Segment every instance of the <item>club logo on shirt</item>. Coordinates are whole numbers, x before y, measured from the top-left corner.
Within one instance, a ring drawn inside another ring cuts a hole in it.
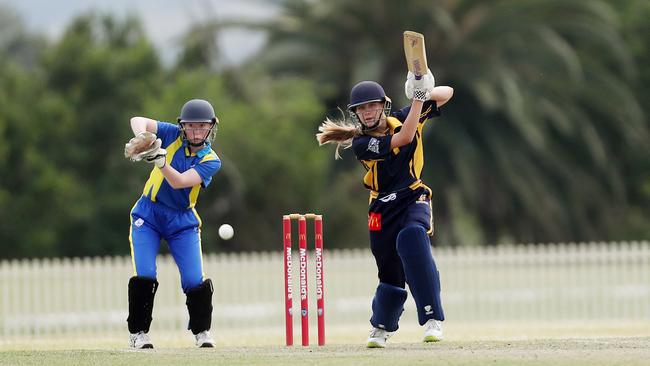
[[[397,197],[396,193],[392,193],[388,195],[378,199],[381,201],[384,202],[388,202],[396,199]]]
[[[374,137],[369,140],[369,141],[367,149],[368,150],[377,154],[379,153],[379,147],[380,141]]]
[[[381,229],[381,213],[377,213],[371,212],[369,214],[368,222],[368,226],[370,231],[380,231]]]
[[[417,200],[416,203],[421,204],[429,204],[429,202],[428,198],[426,194],[422,194]]]
[[[144,222],[145,221],[141,218],[138,218],[134,223],[135,226],[138,227],[142,226]]]

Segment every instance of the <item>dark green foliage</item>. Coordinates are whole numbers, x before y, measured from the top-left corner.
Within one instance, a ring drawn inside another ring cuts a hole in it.
[[[514,0],[437,2],[413,0],[408,5],[392,1],[291,1],[278,1],[279,16],[263,21],[210,21],[192,26],[182,41],[182,50],[173,67],[165,69],[137,19],[85,14],[72,21],[60,39],[48,43],[42,36],[29,34],[14,13],[0,6],[0,258],[128,254],[128,213],[140,193],[152,166],[128,162],[121,152],[131,134],[128,119],[136,114],[174,122],[183,103],[190,98],[210,99],[221,122],[214,146],[224,165],[209,188],[200,193],[198,210],[203,220],[204,251],[279,250],[281,214],[314,211],[325,214],[325,247],[366,247],[366,193],[361,185],[363,170],[347,150],[342,161],[334,161],[331,147],[318,147],[313,134],[322,119],[347,103],[349,87],[361,78],[381,81],[397,106],[404,104],[402,87],[406,68],[401,47],[401,31],[411,29],[425,33],[431,68],[439,83],[455,87],[455,97],[444,109],[444,117],[426,128],[426,181],[433,188],[437,244],[462,245],[525,242],[649,239],[650,176],[649,131],[650,48],[648,23],[650,7],[645,1]],[[268,44],[245,65],[224,67],[216,40],[219,32],[233,25],[268,32]],[[235,226],[235,239],[220,241],[215,232],[223,221]]]
[[[270,42],[255,61],[264,63],[270,73],[297,75],[321,82],[321,94],[331,107],[345,105],[349,87],[362,78],[376,79],[386,86],[387,91],[400,105],[405,68],[401,46],[401,32],[407,28],[425,33],[431,69],[441,83],[455,87],[456,96],[444,109],[444,117],[425,131],[426,160],[425,180],[433,185],[439,243],[458,245],[506,242],[529,242],[634,239],[648,232],[621,230],[622,218],[647,205],[648,197],[640,197],[630,176],[641,167],[632,160],[648,161],[647,142],[650,137],[646,115],[642,109],[643,87],[635,92],[634,81],[640,67],[647,70],[647,63],[637,63],[624,41],[627,35],[647,53],[648,33],[622,33],[618,2],[565,0],[533,1],[502,0],[489,3],[471,0],[448,2],[409,1],[409,7],[400,2],[381,1],[355,2],[338,0],[330,1],[281,1],[282,15],[257,25],[268,31]],[[647,17],[632,12],[647,7],[639,2],[626,2],[640,28]],[[346,171],[333,174],[331,182],[338,182]]]

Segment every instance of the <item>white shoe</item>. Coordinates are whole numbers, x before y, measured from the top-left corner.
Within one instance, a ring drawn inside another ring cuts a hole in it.
[[[389,332],[383,329],[377,328],[373,328],[370,332],[367,342],[367,348],[385,348],[387,343],[387,339],[392,336],[394,332]]]
[[[430,319],[424,325],[425,329],[423,342],[437,342],[443,340],[443,335],[442,326],[442,322],[434,319]]]
[[[215,342],[208,331],[207,330],[199,333],[195,335],[196,342],[196,346],[200,348],[210,348],[215,347]]]
[[[142,331],[134,334],[130,334],[130,341],[129,343],[131,348],[140,349],[150,349],[154,348],[150,338],[147,333]]]

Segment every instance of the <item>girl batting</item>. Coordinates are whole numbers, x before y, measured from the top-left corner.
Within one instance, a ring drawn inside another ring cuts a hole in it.
[[[424,165],[422,139],[422,131],[427,119],[440,115],[440,108],[453,96],[453,88],[445,86],[434,87],[434,78],[429,71],[422,79],[418,80],[409,72],[405,86],[407,97],[412,100],[411,105],[391,114],[391,102],[380,85],[373,81],[363,81],[352,87],[348,109],[352,122],[325,120],[319,128],[317,139],[321,145],[327,143],[337,143],[336,158],[340,157],[338,149],[352,147],[356,157],[367,171],[363,179],[364,185],[370,192],[368,219],[371,249],[377,265],[379,282],[372,302],[371,331],[367,341],[368,348],[385,347],[387,339],[398,329],[398,324],[407,296],[405,286],[407,282],[417,307],[419,324],[424,326],[424,342],[442,341],[443,336],[441,322],[445,319],[440,299],[440,285],[439,274],[432,256],[429,236],[433,235],[433,223],[431,206],[431,190],[420,179]]]

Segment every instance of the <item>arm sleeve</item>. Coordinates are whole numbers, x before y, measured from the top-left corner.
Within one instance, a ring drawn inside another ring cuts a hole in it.
[[[355,154],[358,160],[378,160],[385,159],[389,154],[392,135],[377,137],[364,135],[354,138],[352,146]]]
[[[157,121],[157,136],[161,139],[162,143],[162,147],[165,148],[171,144],[171,143],[177,139],[181,132],[178,125],[161,121]]]
[[[421,123],[425,122],[428,119],[436,117],[441,115],[441,112],[437,105],[436,101],[426,101],[423,106],[419,121]],[[409,106],[403,108],[393,113],[392,112],[392,116],[398,119],[399,121],[404,122],[411,108],[410,104]]]
[[[211,182],[213,175],[219,171],[221,166],[221,162],[216,153],[212,152],[203,157],[200,163],[192,168],[197,171],[202,180],[202,185],[205,189]]]

